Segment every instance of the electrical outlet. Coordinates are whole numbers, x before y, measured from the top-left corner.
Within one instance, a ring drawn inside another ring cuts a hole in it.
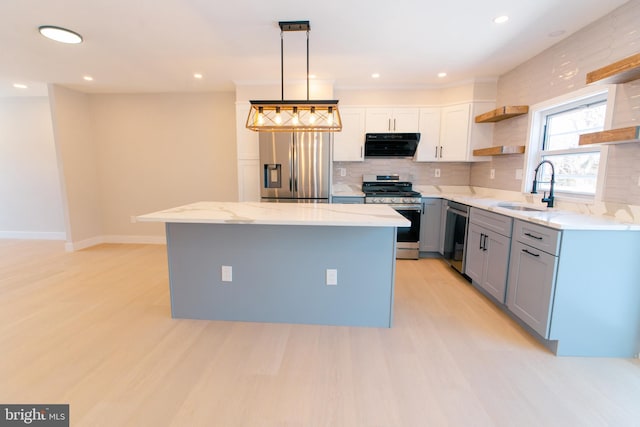
[[[515,179],[518,180],[522,180],[522,176],[523,170],[521,169],[516,169],[515,172]]]
[[[490,179],[495,179],[495,169],[490,169]]]
[[[441,171],[438,167],[437,169],[436,167],[435,172],[434,174],[436,178],[440,177],[441,175]]]
[[[224,264],[221,268],[221,280],[224,282],[231,282],[232,280],[232,266],[224,266]]]
[[[346,168],[340,168],[339,172],[341,177],[345,177],[347,175],[346,170]]]
[[[327,269],[326,272],[326,285],[337,285],[337,269]]]

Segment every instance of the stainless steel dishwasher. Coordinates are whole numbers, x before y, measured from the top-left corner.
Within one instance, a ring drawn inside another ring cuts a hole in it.
[[[466,238],[468,226],[469,206],[452,201],[447,201],[445,231],[443,257],[452,267],[462,274],[465,275],[465,254]]]

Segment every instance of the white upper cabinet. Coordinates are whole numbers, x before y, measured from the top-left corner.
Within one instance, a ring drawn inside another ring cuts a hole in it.
[[[471,104],[461,104],[442,108],[442,115],[439,154],[438,161],[466,161],[469,141],[469,122],[470,118]]]
[[[487,158],[473,156],[473,150],[492,146],[492,127],[490,126],[476,124],[473,120],[477,111],[485,111],[495,104],[484,102],[460,104],[438,108],[421,108],[420,113],[420,126],[421,138],[415,158],[416,161],[431,162],[445,161],[450,162],[462,162],[487,160]],[[439,127],[437,122],[439,118]]]
[[[401,132],[419,132],[419,108],[366,108],[366,133],[372,133]]]
[[[415,161],[430,162],[438,161],[440,142],[441,108],[421,108],[419,111],[419,131],[421,135],[414,159]]]
[[[407,132],[406,133],[420,132],[420,140],[414,159],[418,162],[456,162],[487,161],[488,157],[473,157],[473,150],[492,146],[493,127],[485,124],[477,124],[473,121],[476,114],[493,109],[496,104],[489,102],[475,102],[451,105],[443,107],[341,107],[340,111],[343,127],[342,131],[334,133],[333,161],[364,162],[364,149],[365,133]]]
[[[364,161],[365,121],[365,108],[346,107],[339,109],[343,127],[341,132],[335,132],[333,135],[333,161]]]

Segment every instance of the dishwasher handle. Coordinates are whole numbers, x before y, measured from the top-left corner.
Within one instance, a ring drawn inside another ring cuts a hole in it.
[[[447,211],[457,215],[459,215],[465,218],[468,218],[468,212],[462,211],[454,208],[450,206],[447,206]]]

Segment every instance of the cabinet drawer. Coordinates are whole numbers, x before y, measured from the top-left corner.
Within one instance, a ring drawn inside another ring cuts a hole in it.
[[[507,237],[511,237],[512,233],[512,227],[513,219],[509,217],[472,207],[470,214],[470,223],[475,223],[487,229],[495,232]]]
[[[514,236],[516,240],[553,255],[558,255],[561,231],[530,223],[524,221],[516,220],[514,227]]]

